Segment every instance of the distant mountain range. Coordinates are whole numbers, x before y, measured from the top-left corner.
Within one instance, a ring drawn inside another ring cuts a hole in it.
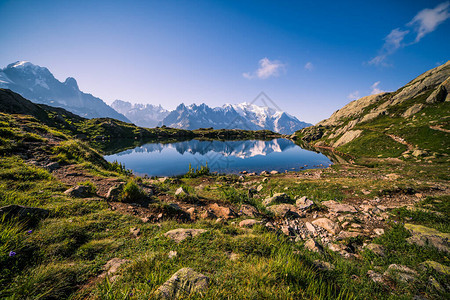
[[[91,118],[108,117],[135,124],[142,127],[164,126],[183,129],[213,128],[218,129],[237,129],[258,130],[265,129],[284,134],[291,134],[298,130],[313,125],[298,120],[297,118],[284,112],[267,107],[263,107],[247,103],[243,103],[235,105],[228,104],[221,107],[212,108],[205,104],[186,106],[182,103],[174,111],[168,111],[162,107],[149,104],[133,104],[127,101],[115,100],[110,107],[101,99],[80,91],[75,78],[69,77],[63,82],[58,81],[47,68],[38,66],[26,61],[17,61],[0,70],[0,88],[9,89],[36,103],[63,108],[82,117]]]
[[[150,127],[148,128],[156,127],[169,113],[169,111],[165,109],[160,105],[156,106],[151,104],[133,104],[129,102],[120,100],[115,100],[111,105],[116,111],[124,115],[129,119],[135,124],[142,127]]]
[[[99,98],[93,96],[93,95],[81,92],[75,79],[69,76],[64,82],[58,81],[47,68],[35,65],[29,62],[21,61],[17,61],[0,70],[0,88],[9,89],[36,103],[48,105],[65,109],[80,116],[88,118],[105,117],[109,117],[127,122],[132,122],[127,118],[116,111]]]

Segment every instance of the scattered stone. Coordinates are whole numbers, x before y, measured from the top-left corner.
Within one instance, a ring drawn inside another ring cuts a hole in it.
[[[173,259],[173,258],[177,257],[177,251],[175,251],[171,250],[170,252],[169,250],[168,257],[169,259]]]
[[[367,245],[366,248],[373,252],[375,254],[379,256],[383,257],[385,256],[384,247],[382,245],[376,244],[370,243],[372,244]]]
[[[89,197],[90,195],[90,188],[87,186],[80,185],[73,187],[65,191],[64,194],[65,194],[72,197],[78,198],[82,198]]]
[[[263,205],[267,206],[272,205],[278,203],[290,203],[292,202],[290,197],[287,194],[283,193],[277,193],[272,196],[273,197],[268,197],[263,201]]]
[[[204,292],[208,289],[209,285],[209,278],[206,276],[197,272],[190,268],[183,268],[173,274],[171,278],[158,288],[155,293],[156,299],[176,299],[188,296],[195,293]]]
[[[262,181],[263,183],[268,182],[269,179],[266,177],[267,178],[263,178]]]
[[[333,235],[337,234],[340,230],[339,225],[329,219],[325,218],[320,218],[311,222],[313,224],[322,228],[323,228]]]
[[[51,172],[60,168],[60,166],[58,162],[52,162],[48,164],[44,167]]]
[[[369,270],[367,273],[368,277],[374,282],[376,283],[380,283],[384,284],[384,280],[383,275],[372,270]]]
[[[257,220],[253,219],[248,219],[241,221],[239,224],[240,227],[248,227],[250,228],[254,226],[254,225],[260,223]]]
[[[119,197],[123,189],[124,184],[122,183],[119,184],[110,188],[108,191],[106,195],[106,199],[110,201],[118,201],[119,199]]]
[[[400,178],[400,175],[392,173],[390,174],[388,174],[384,177],[388,180],[396,180]]]
[[[272,175],[280,174],[279,173],[279,172],[275,170],[273,170],[269,173]]]
[[[258,211],[254,206],[247,204],[243,204],[242,206],[241,204],[240,211],[241,213],[247,216],[254,217],[260,216]]]
[[[303,216],[304,212],[299,211],[296,206],[289,204],[279,204],[277,205],[273,205],[268,207],[267,209],[273,213],[278,217],[285,218],[298,218]]]
[[[304,247],[308,250],[314,252],[322,252],[323,250],[322,246],[315,241],[316,240],[310,239],[304,243]]]
[[[449,276],[450,274],[450,267],[443,265],[435,261],[425,261],[419,265],[422,269],[432,269],[438,273],[444,276]]]
[[[226,219],[235,218],[237,215],[231,208],[220,206],[216,203],[215,203],[210,206],[210,207],[214,212],[215,215]]]
[[[258,187],[256,189],[257,192],[259,192],[263,189],[263,185],[259,184],[261,185],[258,185]]]
[[[376,235],[383,235],[384,233],[384,229],[382,228],[374,228],[373,231]]]
[[[305,226],[310,233],[314,234],[316,233],[316,229],[315,228],[310,222],[306,222],[305,225]]]
[[[262,171],[260,174],[261,176],[270,174],[266,171]]]
[[[216,219],[217,217],[213,211],[209,209],[206,209],[200,216],[201,219]]]
[[[428,153],[426,151],[418,149],[417,149],[413,151],[412,156],[417,157],[426,156]]]
[[[101,278],[103,278],[107,276],[110,276],[116,273],[120,267],[122,265],[131,261],[127,259],[116,258],[113,258],[106,263],[104,267],[103,266],[104,272],[98,276]],[[117,276],[114,276],[110,278],[110,281],[114,281],[115,278],[117,278]]]
[[[407,242],[411,244],[415,244],[419,246],[425,246],[429,245],[434,247],[441,251],[450,252],[449,245],[450,233],[443,233],[435,229],[426,227],[421,225],[405,224],[405,228],[411,232],[412,236],[407,239]]]
[[[342,231],[338,234],[337,239],[341,240],[343,239],[354,238],[363,235],[361,232],[354,232],[346,231]]]
[[[141,220],[143,223],[147,223],[151,220],[147,217],[143,217],[142,219],[141,217]]]
[[[182,196],[189,195],[189,194],[186,190],[185,191],[183,187],[179,187],[175,192],[175,196]]]
[[[168,238],[173,240],[178,243],[186,239],[187,238],[194,237],[205,232],[207,232],[207,230],[203,229],[189,229],[179,228],[166,232],[164,235]]]
[[[39,208],[30,207],[19,205],[7,205],[9,206],[0,207],[0,220],[2,215],[7,215],[4,217],[8,219],[11,218],[16,217],[20,220],[22,220],[26,218],[37,219],[41,219],[45,218],[49,215],[49,211],[45,209]]]
[[[335,266],[332,264],[328,262],[320,260],[314,260],[313,265],[316,267],[321,271],[330,271],[335,269]]]
[[[325,201],[321,203],[321,204],[325,206],[331,211],[337,213],[343,212],[356,213],[357,211],[354,206],[347,204],[338,203],[338,202],[331,200],[327,201]]]
[[[296,204],[297,208],[303,210],[308,208],[315,204],[312,201],[305,196],[304,196],[299,199],[296,200]]]
[[[418,276],[418,273],[414,270],[403,265],[393,264],[391,264],[385,272],[383,275],[393,277],[391,276],[397,277],[400,281],[407,282],[412,282],[416,280]]]
[[[130,229],[130,233],[136,238],[138,238],[140,234],[140,229],[136,227],[131,227]]]
[[[162,183],[164,183],[168,180],[170,179],[167,177],[161,177],[163,178],[159,178],[158,181]]]
[[[228,256],[230,257],[228,258],[232,261],[236,261],[239,260],[240,256],[238,253],[235,253],[231,252]]]

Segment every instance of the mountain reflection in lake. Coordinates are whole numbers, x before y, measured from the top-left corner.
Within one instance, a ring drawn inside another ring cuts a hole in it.
[[[150,176],[172,176],[187,173],[189,164],[195,168],[208,163],[211,172],[228,173],[237,173],[241,171],[256,172],[276,170],[280,172],[327,166],[332,162],[322,154],[303,149],[288,139],[274,139],[269,141],[256,140],[212,141],[193,140],[166,144],[158,143],[150,143],[128,150],[114,154],[105,156],[106,160],[110,162],[116,161],[125,164],[126,168],[133,170],[135,174],[142,175],[146,174]]]

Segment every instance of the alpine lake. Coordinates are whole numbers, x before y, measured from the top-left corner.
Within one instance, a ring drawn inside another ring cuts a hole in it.
[[[319,152],[302,148],[289,139],[279,138],[270,140],[196,140],[178,141],[162,143],[158,142],[152,142],[130,147],[124,150],[117,147],[106,155],[105,159],[110,162],[116,161],[125,165],[126,169],[131,169],[134,174],[142,176],[175,176],[184,174],[189,171],[189,166],[195,169],[207,165],[211,172],[234,174],[242,172],[257,173],[264,171],[276,171],[280,172],[293,171],[316,168],[324,168],[330,166],[332,162],[329,157]]]

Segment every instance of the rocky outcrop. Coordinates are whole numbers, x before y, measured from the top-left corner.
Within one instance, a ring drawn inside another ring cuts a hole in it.
[[[209,277],[197,272],[190,268],[182,268],[172,275],[172,277],[168,280],[156,290],[155,295],[155,299],[177,299],[187,297],[192,294],[203,292],[207,291],[209,284]]]
[[[412,236],[406,240],[408,242],[420,246],[432,246],[443,252],[450,252],[449,243],[450,237],[450,233],[443,233],[435,229],[427,227],[421,225],[409,224],[405,224],[405,228],[410,231]]]
[[[203,233],[208,231],[204,229],[189,229],[179,228],[166,232],[164,235],[168,238],[178,243],[188,238],[190,238],[195,237]]]

